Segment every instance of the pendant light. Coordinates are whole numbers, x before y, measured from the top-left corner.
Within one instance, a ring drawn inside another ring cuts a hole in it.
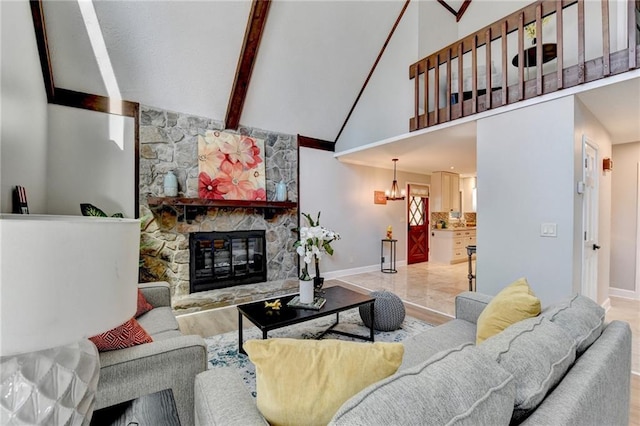
[[[394,172],[392,185],[390,190],[385,191],[386,199],[389,200],[405,200],[405,190],[400,191],[398,187],[396,176],[396,164],[399,159],[396,158],[391,160],[394,162]]]

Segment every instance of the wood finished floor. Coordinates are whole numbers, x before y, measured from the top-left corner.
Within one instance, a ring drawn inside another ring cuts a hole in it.
[[[427,262],[398,268],[398,274],[385,274],[378,272],[366,273],[342,277],[338,280],[329,280],[326,285],[341,285],[365,293],[374,290],[386,289],[398,295],[406,302],[407,314],[437,326],[448,321],[454,316],[454,300],[456,295],[468,289],[468,265],[464,263],[453,265],[446,265]],[[606,321],[623,320],[631,325],[633,341],[631,393],[630,426],[640,426],[640,301],[611,297],[611,307],[607,312]],[[177,317],[181,330],[188,334],[198,334],[205,337],[237,330],[238,324],[237,310],[234,306]],[[244,328],[254,327],[244,320]]]

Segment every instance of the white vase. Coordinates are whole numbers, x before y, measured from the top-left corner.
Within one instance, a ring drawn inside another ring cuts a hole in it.
[[[314,286],[313,281],[309,280],[307,281],[303,280],[299,280],[300,302],[307,304],[313,303],[314,299]]]
[[[174,197],[178,195],[178,187],[177,178],[173,172],[174,171],[169,171],[165,176],[163,184],[164,188],[164,195],[168,197]]]

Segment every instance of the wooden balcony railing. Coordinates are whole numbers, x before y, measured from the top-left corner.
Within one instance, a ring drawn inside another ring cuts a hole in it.
[[[410,130],[414,131],[520,101],[635,69],[640,61],[640,0],[628,0],[611,5],[609,0],[596,2],[581,0],[540,0],[420,60],[409,67],[409,77],[414,80],[414,115],[410,120]],[[626,22],[617,22],[621,17],[626,15]]]

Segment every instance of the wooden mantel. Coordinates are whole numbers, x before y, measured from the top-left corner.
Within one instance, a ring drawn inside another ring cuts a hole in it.
[[[234,208],[259,209],[263,211],[265,218],[270,219],[275,215],[277,211],[292,209],[298,206],[298,202],[288,201],[268,201],[246,200],[218,200],[197,198],[179,197],[147,197],[147,202],[149,206],[157,206],[166,205],[184,208],[184,218],[188,221],[192,220],[195,215],[199,214],[199,208]]]

